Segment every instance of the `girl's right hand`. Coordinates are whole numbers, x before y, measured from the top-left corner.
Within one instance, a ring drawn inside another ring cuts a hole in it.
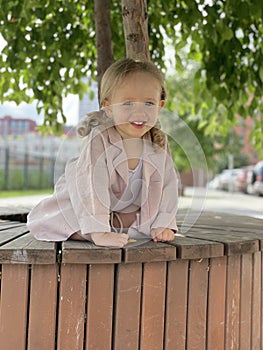
[[[121,248],[126,244],[128,243],[128,238],[129,238],[127,234],[123,234],[112,232],[95,232],[90,234],[91,238],[95,245],[99,246],[112,247],[116,247]]]

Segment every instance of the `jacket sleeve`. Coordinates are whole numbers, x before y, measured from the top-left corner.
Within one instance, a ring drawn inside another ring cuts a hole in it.
[[[151,229],[158,228],[169,228],[177,232],[176,215],[178,207],[178,178],[175,169],[172,157],[171,157],[168,146],[165,153],[165,162],[163,174],[163,182],[162,194],[160,203],[158,213],[151,226]]]
[[[94,129],[88,136],[85,141],[80,155],[78,159],[67,164],[65,174],[67,187],[72,205],[80,227],[81,233],[83,235],[94,232],[110,232],[109,215],[110,209],[109,178],[105,145],[103,138],[103,136],[98,133]]]

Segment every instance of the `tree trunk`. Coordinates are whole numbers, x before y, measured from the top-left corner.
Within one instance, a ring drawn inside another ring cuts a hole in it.
[[[150,60],[149,46],[148,31],[148,21],[147,4],[147,0],[122,0],[122,12],[124,28],[125,39],[126,47],[126,56],[130,58],[141,60]]]
[[[98,85],[100,83],[102,76],[105,71],[114,61],[112,46],[111,34],[110,17],[110,4],[111,0],[94,0],[95,18],[96,39],[97,53],[97,71]]]

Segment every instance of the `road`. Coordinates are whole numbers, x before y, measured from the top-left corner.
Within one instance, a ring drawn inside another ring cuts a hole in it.
[[[223,213],[228,213],[259,218],[263,219],[263,197],[259,197],[252,195],[247,195],[240,193],[232,193],[208,189],[195,188],[187,187],[184,192],[184,196],[179,198],[179,208],[183,209],[187,209],[189,208],[194,211],[213,211]],[[48,195],[35,195],[33,196],[11,198],[6,198],[0,199],[0,210],[4,208],[13,208],[18,209],[20,208],[27,209],[31,208]]]
[[[184,192],[184,196],[180,198],[179,203],[179,208],[190,208],[194,210],[215,211],[215,212],[235,214],[238,215],[249,216],[258,218],[263,219],[263,197],[252,195],[247,195],[242,193],[236,192],[231,193],[229,192],[215,190],[209,189],[202,189],[186,188]]]

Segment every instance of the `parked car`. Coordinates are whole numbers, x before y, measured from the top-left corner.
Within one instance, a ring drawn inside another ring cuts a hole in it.
[[[243,167],[241,172],[237,175],[236,180],[236,185],[237,191],[245,193],[252,193],[252,191],[251,186],[254,181],[253,177],[253,173],[254,165],[249,165],[244,167]]]
[[[219,189],[232,192],[235,191],[237,191],[236,183],[236,179],[238,175],[242,173],[242,169],[238,168],[234,168],[236,169],[227,169],[223,170],[219,177]]]
[[[263,196],[263,160],[261,161],[259,161],[255,166],[253,171],[254,171],[255,175],[256,179],[255,177],[254,189],[255,193],[261,196]]]

